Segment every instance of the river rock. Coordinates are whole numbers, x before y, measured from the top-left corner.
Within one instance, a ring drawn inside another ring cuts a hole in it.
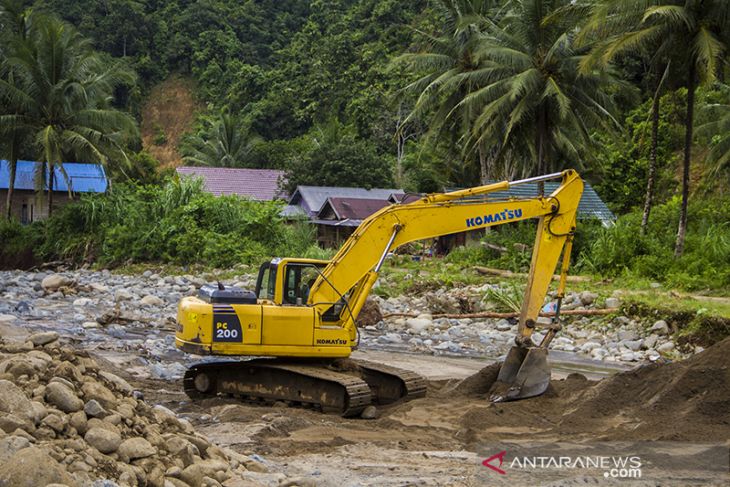
[[[17,320],[17,317],[13,315],[5,314],[0,314],[0,323],[9,323],[13,322]]]
[[[43,279],[41,283],[42,288],[47,291],[54,291],[61,287],[69,286],[73,284],[73,280],[65,276],[58,274],[51,274]]]
[[[31,445],[30,441],[24,437],[13,435],[0,439],[0,466],[4,463],[18,451],[27,448]]]
[[[46,486],[50,484],[64,484],[68,486],[78,485],[74,480],[56,460],[39,448],[35,447],[28,447],[20,450],[0,466],[0,486],[31,487]]]
[[[124,289],[120,289],[116,291],[115,290],[114,297],[115,301],[119,302],[132,300],[134,298],[133,294],[128,291]]]
[[[605,307],[610,309],[619,308],[620,304],[620,300],[614,297],[610,297],[606,299],[605,303]]]
[[[138,437],[125,440],[119,447],[118,453],[121,460],[127,463],[135,459],[144,458],[155,455],[156,450],[146,439]]]
[[[42,346],[53,342],[59,339],[59,335],[56,331],[49,331],[47,332],[40,332],[29,336],[28,340],[33,343],[34,346]]]
[[[669,327],[666,321],[664,320],[657,320],[653,325],[650,330],[652,333],[656,333],[658,335],[668,335],[669,333]]]
[[[427,330],[433,326],[433,324],[430,320],[421,318],[410,318],[406,320],[406,326],[415,333],[419,333]]]
[[[107,429],[95,427],[88,430],[84,436],[84,440],[91,446],[98,450],[99,452],[107,454],[117,451],[122,443],[122,438],[117,432]]]
[[[45,397],[46,401],[56,406],[64,412],[69,413],[81,410],[84,405],[83,401],[77,397],[73,390],[59,381],[55,381],[48,384],[45,391]]]
[[[117,400],[113,392],[103,385],[97,382],[85,382],[82,386],[82,390],[84,397],[87,401],[94,400],[98,401],[104,408],[114,408],[117,403]]]
[[[73,306],[81,307],[85,307],[90,305],[93,304],[93,300],[89,298],[81,297],[83,298],[78,298],[72,302]]]
[[[125,394],[130,394],[133,392],[133,388],[127,381],[116,375],[112,373],[104,371],[100,371],[99,374],[101,377],[105,379],[113,385],[117,390]]]
[[[675,347],[674,343],[670,341],[668,341],[657,347],[656,350],[659,352],[667,353],[673,351]]]
[[[157,307],[164,306],[165,302],[160,298],[156,296],[152,295],[147,295],[142,298],[141,298],[140,302],[142,305],[149,306],[153,306]]]
[[[8,413],[23,417],[30,418],[33,412],[31,401],[26,396],[23,391],[10,381],[6,380],[0,380],[0,412]]]
[[[632,330],[628,329],[630,330],[619,330],[617,334],[618,336],[619,341],[631,341],[636,340],[640,338],[638,333],[636,330]]]
[[[95,417],[102,417],[107,415],[107,411],[103,407],[97,400],[93,399],[87,401],[84,407],[84,411],[88,416]]]
[[[581,292],[579,297],[580,301],[583,306],[588,306],[594,303],[598,296],[597,294],[589,291],[585,291]]]

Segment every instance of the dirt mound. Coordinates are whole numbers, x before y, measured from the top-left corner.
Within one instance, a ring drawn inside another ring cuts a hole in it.
[[[439,396],[425,399],[434,403],[448,398],[465,403],[453,419],[472,441],[522,434],[553,436],[589,437],[595,440],[666,440],[689,441],[726,441],[730,436],[730,358],[730,338],[725,340],[682,362],[646,365],[596,382],[589,381],[579,374],[572,374],[564,380],[553,381],[545,395],[527,400],[500,404],[488,404],[486,395],[499,370],[499,364],[494,364],[442,391]]]
[[[625,372],[604,380],[587,390],[573,402],[571,410],[564,417],[561,426],[567,429],[582,429],[588,423],[613,424],[608,432],[611,436],[665,440],[726,440],[730,435],[730,367],[727,360],[730,355],[730,337],[682,362],[648,365]]]

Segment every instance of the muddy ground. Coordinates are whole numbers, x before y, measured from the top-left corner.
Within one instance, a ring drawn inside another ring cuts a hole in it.
[[[592,444],[596,442],[666,442],[671,445],[719,444],[730,445],[730,338],[683,362],[647,365],[594,381],[577,372],[553,381],[547,394],[537,398],[513,403],[489,404],[486,393],[497,372],[496,365],[486,367],[464,378],[448,379],[449,376],[463,376],[479,363],[453,360],[440,368],[437,357],[427,357],[430,368],[424,364],[424,357],[400,357],[400,366],[411,364],[431,378],[427,397],[402,404],[380,408],[380,416],[375,420],[347,419],[298,408],[281,408],[247,404],[220,398],[192,403],[168,382],[148,381],[139,385],[146,390],[150,400],[166,405],[192,421],[199,431],[223,445],[230,446],[241,453],[258,455],[276,471],[312,479],[321,485],[484,485],[481,462],[491,445],[498,443],[563,442]],[[672,485],[730,485],[726,470],[714,479],[693,484],[689,478]],[[668,485],[671,475],[661,480],[643,480],[639,483],[619,483],[615,485]],[[371,359],[393,359],[382,352],[366,354]],[[549,485],[574,485],[569,482]]]

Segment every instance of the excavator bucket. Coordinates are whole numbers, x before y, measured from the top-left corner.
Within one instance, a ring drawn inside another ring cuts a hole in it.
[[[502,402],[523,399],[541,395],[547,390],[550,382],[550,368],[547,361],[547,348],[533,347],[528,348],[513,346],[510,350],[501,368],[496,381],[490,390],[490,402]]]

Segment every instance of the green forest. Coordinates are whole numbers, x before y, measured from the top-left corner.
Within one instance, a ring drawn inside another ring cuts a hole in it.
[[[176,148],[185,164],[287,170],[289,190],[299,184],[403,188],[409,191],[431,192],[576,168],[619,217],[613,228],[588,223],[579,238],[577,261],[580,271],[610,276],[630,273],[692,289],[730,289],[730,87],[726,83],[730,53],[730,3],[722,0],[413,0],[206,0],[135,1],[131,0],[0,0],[0,159],[13,160],[38,160],[51,167],[70,161],[103,163],[116,185],[104,198],[83,198],[43,223],[26,228],[13,221],[0,226],[2,261],[29,251],[43,258],[98,259],[107,264],[146,261],[184,262],[199,259],[221,266],[260,258],[276,244],[276,252],[318,252],[306,244],[307,229],[283,227],[275,208],[255,208],[245,202],[211,200],[198,186],[176,182],[141,140],[142,113],[153,89],[174,76],[192,80],[200,110]],[[508,268],[524,266],[519,256],[469,255],[483,262],[497,259]],[[165,210],[150,227],[150,201],[168,201]],[[265,228],[281,227],[281,234],[259,235],[254,228],[265,219]],[[166,127],[156,127],[153,144],[167,144]],[[530,241],[519,229],[496,238]],[[236,230],[221,229],[225,217],[242,222]],[[223,258],[225,248],[237,249]]]

